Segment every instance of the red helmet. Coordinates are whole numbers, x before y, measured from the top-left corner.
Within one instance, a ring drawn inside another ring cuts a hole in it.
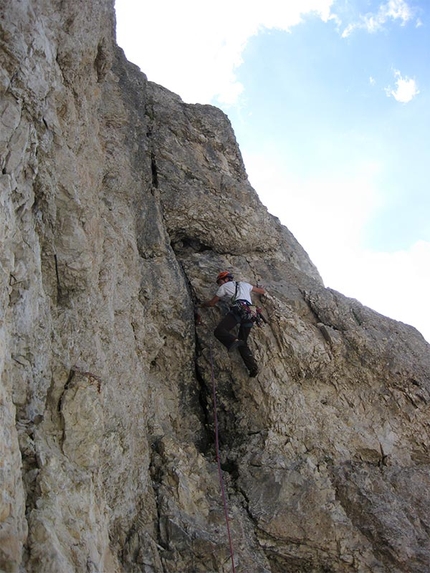
[[[222,279],[224,279],[228,278],[229,280],[233,280],[234,277],[233,276],[230,272],[226,271],[223,271],[219,273],[216,279],[216,283]]]

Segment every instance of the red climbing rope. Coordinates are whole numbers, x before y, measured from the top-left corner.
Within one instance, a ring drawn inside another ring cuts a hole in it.
[[[219,437],[218,424],[217,411],[216,388],[213,363],[212,345],[210,348],[211,370],[213,393],[214,422],[215,428],[215,437],[216,457],[217,461],[219,478],[225,517],[227,533],[229,544],[232,567],[232,572],[235,573],[234,555],[231,535],[230,531],[228,511],[227,502],[223,478],[221,466],[219,447]]]

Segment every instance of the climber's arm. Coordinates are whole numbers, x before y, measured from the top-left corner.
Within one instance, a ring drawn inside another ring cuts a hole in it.
[[[207,301],[202,302],[200,306],[203,307],[212,307],[216,305],[219,302],[220,298],[219,297],[215,295],[213,298]]]
[[[253,292],[257,294],[258,294],[262,295],[266,293],[266,291],[265,289],[261,287],[253,286],[252,291]]]

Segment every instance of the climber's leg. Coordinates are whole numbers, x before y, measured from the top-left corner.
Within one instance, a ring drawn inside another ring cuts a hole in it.
[[[236,341],[239,338],[230,332],[238,323],[238,319],[233,313],[229,312],[220,322],[214,331],[215,337],[229,350]]]

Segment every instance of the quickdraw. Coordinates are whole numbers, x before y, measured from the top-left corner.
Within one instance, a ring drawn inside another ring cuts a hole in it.
[[[267,323],[265,318],[262,313],[262,309],[243,300],[237,300],[231,307],[234,312],[240,317],[241,322],[248,322],[256,325],[260,327]]]

